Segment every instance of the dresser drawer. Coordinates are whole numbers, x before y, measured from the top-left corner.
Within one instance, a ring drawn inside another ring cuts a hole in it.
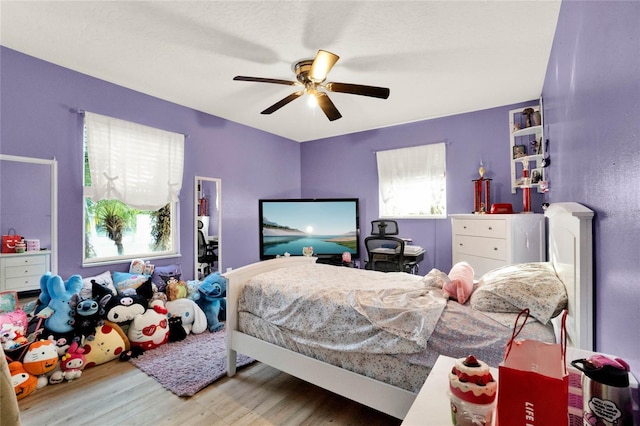
[[[40,288],[40,282],[41,274],[36,276],[25,276],[14,278],[7,278],[5,281],[5,290],[19,291],[36,290]]]
[[[46,255],[21,255],[23,256],[8,257],[2,261],[5,267],[25,266],[36,265],[45,265],[46,261]]]
[[[506,221],[501,219],[457,219],[453,221],[453,233],[455,234],[477,236],[493,238],[506,238],[507,230]]]
[[[26,277],[35,276],[39,279],[46,272],[46,268],[44,263],[40,264],[22,265],[20,266],[6,267],[4,271],[5,273],[5,277],[8,279],[19,277]]]
[[[453,251],[459,253],[472,255],[505,261],[507,260],[507,244],[505,239],[490,238],[461,235],[455,235],[453,243]]]

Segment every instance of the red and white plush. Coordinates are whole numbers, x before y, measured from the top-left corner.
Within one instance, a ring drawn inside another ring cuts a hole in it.
[[[150,307],[142,314],[136,316],[131,323],[128,330],[128,337],[132,347],[140,347],[145,350],[153,349],[167,342],[169,337],[168,311],[160,300],[155,300],[150,303]]]
[[[444,293],[450,298],[456,299],[460,304],[464,304],[473,292],[474,269],[466,262],[459,262],[453,266],[448,275],[450,281],[444,284],[443,289]]]

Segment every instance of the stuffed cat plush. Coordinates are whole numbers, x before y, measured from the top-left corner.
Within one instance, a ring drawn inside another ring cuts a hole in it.
[[[161,301],[156,301],[152,301],[149,308],[142,314],[136,316],[131,323],[128,330],[128,337],[132,347],[136,346],[141,347],[145,350],[153,349],[168,342],[169,332],[167,309],[163,306]]]
[[[42,388],[48,384],[48,378],[46,375],[54,370],[58,364],[59,359],[56,345],[53,341],[46,339],[42,339],[32,343],[24,356],[22,363],[25,370],[30,374],[37,377],[37,389]]]
[[[182,319],[180,316],[171,316],[168,318],[169,330],[169,335],[168,342],[174,342],[184,340],[187,336],[187,331],[183,328]]]

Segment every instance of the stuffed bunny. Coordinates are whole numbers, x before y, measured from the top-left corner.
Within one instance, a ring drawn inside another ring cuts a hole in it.
[[[165,304],[171,318],[172,317],[177,316],[182,318],[182,325],[188,335],[190,333],[198,334],[204,332],[207,328],[207,318],[202,310],[192,299],[182,298],[173,301],[169,301]]]

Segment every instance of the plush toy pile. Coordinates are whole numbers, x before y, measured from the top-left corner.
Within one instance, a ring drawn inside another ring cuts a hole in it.
[[[84,369],[117,359],[126,360],[170,342],[184,339],[188,334],[221,330],[226,317],[226,279],[217,272],[209,275],[202,281],[181,281],[179,265],[154,268],[145,263],[148,274],[114,272],[112,277],[108,271],[95,277],[84,278],[75,274],[65,281],[59,276],[48,273],[42,276],[38,301],[29,322],[35,330],[39,340],[27,345],[18,358],[9,363],[13,383],[17,397],[21,399],[43,386],[79,379]],[[13,342],[18,337],[9,326],[4,326],[4,340]],[[140,264],[139,260],[132,262],[131,269],[138,268]]]

